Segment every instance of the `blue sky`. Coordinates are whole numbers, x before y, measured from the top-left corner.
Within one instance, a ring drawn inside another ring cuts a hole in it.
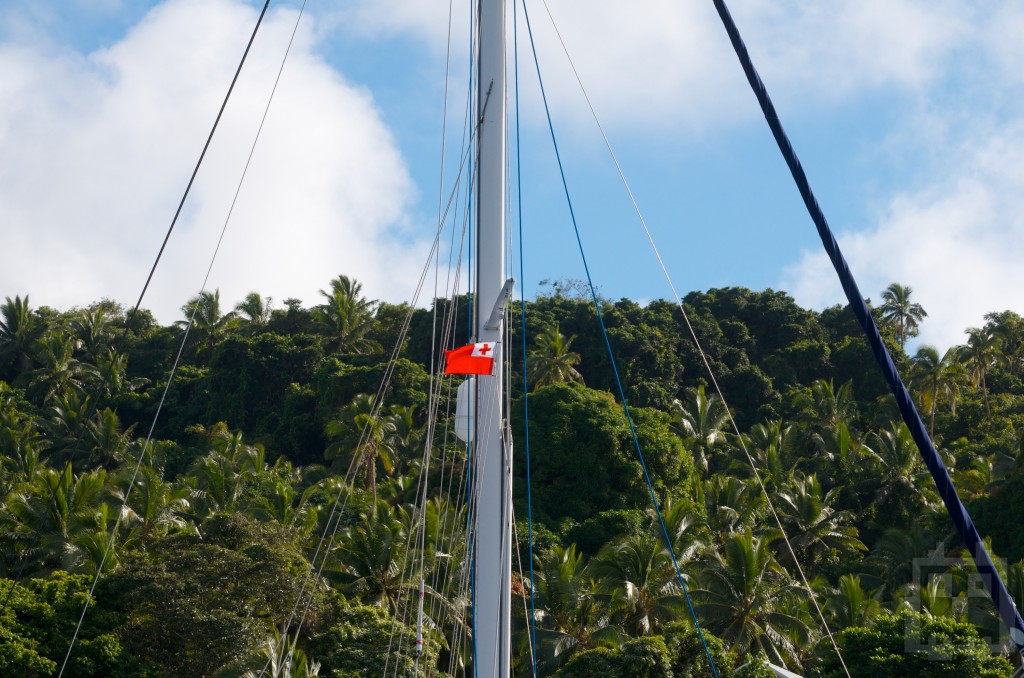
[[[805,3],[777,0],[731,2],[733,13],[864,293],[876,300],[888,282],[907,284],[929,313],[920,340],[947,347],[991,310],[1024,310],[1019,291],[1024,287],[1024,70],[1024,8],[1018,4],[907,0]],[[241,0],[0,0],[0,228],[7,250],[0,272],[0,296],[30,293],[33,303],[68,308],[108,296],[128,304],[137,296],[257,15],[258,4]],[[399,301],[410,298],[436,228],[448,5],[434,0],[324,2],[310,1],[208,285],[232,305],[249,291],[316,304],[318,291],[340,272],[358,277],[371,297]],[[841,290],[709,2],[551,0],[547,2],[679,291],[735,285],[786,290],[803,305],[816,308],[841,301]],[[605,296],[647,300],[670,295],[559,46],[543,2],[529,5],[570,189],[594,279]],[[296,2],[273,5],[146,303],[166,323],[201,285],[296,16]],[[582,275],[530,62],[521,71],[526,293],[535,294],[540,280]],[[465,3],[455,2],[457,42],[448,105],[461,112],[467,72]]]

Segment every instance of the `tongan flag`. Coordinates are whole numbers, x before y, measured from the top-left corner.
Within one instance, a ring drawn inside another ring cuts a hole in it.
[[[446,363],[445,374],[465,374],[488,375],[492,374],[494,363],[494,350],[495,346],[493,342],[484,342],[464,346],[451,351],[445,351]]]

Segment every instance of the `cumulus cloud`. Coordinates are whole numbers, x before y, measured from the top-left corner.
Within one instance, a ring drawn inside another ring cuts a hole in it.
[[[965,342],[964,330],[984,324],[984,313],[1009,309],[1021,310],[1020,291],[1024,286],[1024,176],[1019,158],[1024,157],[1024,124],[1019,123],[963,143],[948,160],[946,173],[925,189],[893,197],[873,226],[839,236],[840,245],[860,285],[862,293],[878,302],[881,292],[891,281],[912,286],[915,298],[930,314],[922,326],[920,341],[944,347]],[[829,262],[821,252],[804,252],[800,260],[788,269],[786,286],[799,302],[818,308],[845,300]]]
[[[32,302],[65,308],[109,297],[127,303],[135,302],[256,19],[256,10],[236,0],[173,0],[157,6],[114,45],[85,54],[35,41],[0,43],[0,216],[6,251],[0,273],[0,295],[32,294]],[[320,57],[313,30],[305,29],[297,37],[209,282],[230,305],[254,289],[279,301],[294,296],[316,304],[318,291],[340,272],[357,277],[372,296],[397,300],[410,296],[427,247],[410,232],[408,207],[415,194],[406,166],[369,93],[347,81]],[[178,307],[199,290],[257,129],[296,16],[293,9],[271,12],[256,42],[144,303],[165,323],[179,318]]]
[[[721,128],[722,124],[749,120],[758,114],[721,22],[711,3],[646,0],[625,3],[615,0],[552,0],[530,4],[532,25],[549,94],[559,115],[576,121],[589,120],[590,115],[555,32],[556,25],[601,117],[610,124],[650,125],[686,133]],[[950,0],[842,0],[816,5],[794,1],[758,0],[734,4],[732,12],[759,68],[776,96],[799,98],[801,106],[829,105],[873,87],[917,87],[933,78],[938,69],[970,36],[963,26],[971,26],[969,8]],[[346,22],[365,31],[393,35],[413,35],[440,51],[447,41],[447,5],[409,0],[393,3],[359,0],[342,12]],[[533,78],[525,27],[520,20],[521,53]],[[524,87],[524,97],[537,97],[531,85]]]

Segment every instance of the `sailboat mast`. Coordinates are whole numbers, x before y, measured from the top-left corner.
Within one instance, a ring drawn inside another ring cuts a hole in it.
[[[477,247],[475,328],[476,342],[493,342],[495,365],[492,375],[478,377],[474,456],[474,483],[478,504],[473,538],[474,562],[474,620],[475,672],[477,676],[506,677],[510,675],[511,533],[511,442],[504,437],[503,342],[503,317],[491,323],[505,283],[506,145],[505,48],[506,0],[478,0],[477,105],[477,139],[476,202]]]

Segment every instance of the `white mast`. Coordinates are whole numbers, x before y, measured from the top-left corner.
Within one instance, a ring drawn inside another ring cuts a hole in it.
[[[474,617],[475,672],[478,677],[491,676],[503,678],[510,676],[511,496],[511,441],[503,439],[503,312],[494,323],[492,310],[500,302],[506,280],[504,265],[506,157],[505,40],[505,0],[478,0],[477,137],[476,203],[477,211],[477,259],[474,322],[477,342],[493,342],[495,347],[495,368],[492,376],[478,376],[474,439],[473,478],[478,505],[473,533],[475,610]]]

